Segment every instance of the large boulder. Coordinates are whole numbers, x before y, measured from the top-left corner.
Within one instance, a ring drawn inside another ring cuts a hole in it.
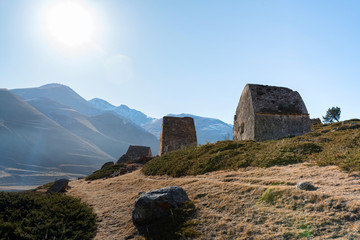
[[[58,193],[65,192],[65,191],[68,186],[69,180],[67,179],[61,179],[56,181],[55,181],[53,185],[47,190],[47,193]]]
[[[180,216],[176,216],[180,211],[178,210],[184,207],[185,203],[189,201],[189,199],[185,191],[181,187],[177,186],[170,187],[166,187],[161,189],[154,190],[143,194],[135,201],[135,206],[132,215],[132,220],[134,224],[138,230],[140,234],[145,235],[157,235],[173,227],[173,222],[178,220]]]

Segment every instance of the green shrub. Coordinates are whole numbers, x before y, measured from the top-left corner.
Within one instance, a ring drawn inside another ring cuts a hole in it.
[[[96,216],[88,206],[77,199],[61,194],[48,194],[32,192],[6,193],[0,191],[0,233],[1,239],[12,239],[23,240],[52,239],[91,239],[95,236],[96,228]]]
[[[261,196],[258,201],[260,203],[267,203],[274,204],[277,198],[281,197],[282,193],[281,191],[276,191],[272,188],[268,188]]]
[[[125,166],[123,165],[125,164],[121,163],[119,164],[111,165],[107,166],[102,169],[96,171],[91,174],[84,179],[86,180],[92,180],[101,179],[107,177],[108,177],[117,171],[118,171]]]

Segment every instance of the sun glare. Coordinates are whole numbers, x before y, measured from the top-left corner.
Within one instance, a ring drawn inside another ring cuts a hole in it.
[[[59,2],[51,7],[47,12],[46,21],[46,26],[48,31],[53,38],[58,42],[62,44],[70,47],[74,47],[83,45],[87,43],[91,42],[94,36],[95,28],[94,18],[91,14],[85,7],[78,3],[69,1],[65,1],[63,2]]]

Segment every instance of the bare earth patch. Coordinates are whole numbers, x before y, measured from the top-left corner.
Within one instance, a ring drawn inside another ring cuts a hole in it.
[[[168,186],[181,186],[188,194],[190,199],[193,200],[198,210],[195,219],[200,222],[196,229],[202,234],[199,239],[307,239],[326,239],[330,238],[347,239],[360,239],[360,175],[341,171],[335,166],[320,167],[303,164],[296,164],[288,166],[279,166],[268,168],[250,168],[235,170],[229,170],[214,172],[202,175],[177,178],[162,176],[145,176],[138,170],[134,172],[109,179],[92,181],[78,180],[69,182],[71,187],[67,194],[81,199],[92,207],[98,216],[98,231],[95,239],[123,239],[127,237],[138,237],[136,230],[132,223],[131,218],[134,202],[139,197],[139,192],[152,190]],[[309,181],[318,189],[314,191],[295,190],[296,183]]]

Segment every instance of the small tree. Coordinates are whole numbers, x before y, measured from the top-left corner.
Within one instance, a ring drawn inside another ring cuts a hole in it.
[[[330,123],[334,122],[335,119],[338,122],[340,120],[341,110],[339,107],[333,107],[328,109],[325,116],[323,116],[323,119],[325,123]]]

